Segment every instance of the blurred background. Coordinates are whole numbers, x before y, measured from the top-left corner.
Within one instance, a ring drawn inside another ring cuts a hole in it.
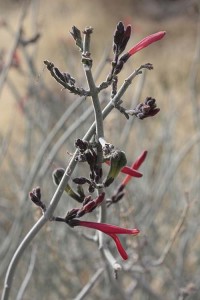
[[[81,63],[81,55],[70,34],[73,24],[82,31],[87,26],[92,26],[94,30],[91,42],[94,75],[98,85],[109,73],[112,56],[113,33],[119,20],[132,25],[132,35],[127,47],[128,50],[143,37],[164,29],[167,33],[164,39],[135,54],[127,63],[119,77],[119,87],[134,69],[147,62],[152,63],[155,70],[145,72],[136,78],[123,98],[125,108],[132,108],[149,96],[155,98],[161,111],[155,117],[142,120],[132,118],[128,121],[115,109],[105,121],[106,140],[125,151],[130,165],[144,149],[148,150],[148,156],[142,168],[143,179],[132,179],[127,189],[126,197],[119,203],[109,209],[108,214],[109,223],[133,228],[136,224],[141,231],[139,238],[125,237],[123,243],[128,250],[129,260],[122,262],[112,241],[108,240],[109,246],[122,267],[117,282],[114,278],[110,266],[106,267],[100,256],[97,245],[87,240],[80,229],[72,229],[62,224],[49,223],[44,227],[25,252],[17,268],[11,292],[11,299],[94,299],[197,299],[200,292],[200,238],[199,231],[200,152],[200,2],[196,0],[131,0],[89,1],[67,0],[29,1],[6,1],[0,0],[0,104],[0,170],[1,174],[0,187],[0,291],[2,288],[7,268],[14,252],[25,235],[39,218],[42,213],[30,201],[28,195],[33,188],[40,185],[44,202],[48,205],[55,190],[51,174],[56,167],[66,167],[74,150],[74,140],[83,136],[94,119],[90,101],[81,99],[65,90],[51,77],[43,62],[46,59],[52,62],[62,71],[70,72],[80,87],[87,87]],[[55,214],[60,215],[76,206],[67,196],[63,195]],[[103,107],[109,102],[110,89],[102,91],[101,98]],[[90,286],[85,296],[79,294],[85,286]],[[121,175],[116,183],[116,187],[124,177]],[[87,219],[95,219],[95,214],[90,214]],[[113,193],[110,189],[108,196]]]

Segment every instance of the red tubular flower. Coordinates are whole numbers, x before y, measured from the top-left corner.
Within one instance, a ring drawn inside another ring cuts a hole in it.
[[[148,152],[146,150],[141,153],[141,154],[133,164],[132,163],[131,169],[134,170],[134,173],[136,169],[137,171],[142,164],[146,158]],[[132,175],[127,173],[128,175],[123,179],[125,180],[123,180],[121,185],[125,186],[130,181],[132,177]]]
[[[139,168],[142,164],[146,158],[148,152],[146,151],[148,150],[144,150],[141,154],[132,165],[132,169],[133,168],[137,170],[139,169]]]
[[[161,39],[165,36],[166,32],[167,31],[162,31],[155,33],[148,36],[143,39],[139,42],[133,47],[128,51],[129,57],[136,53],[137,52],[148,46],[153,43]]]
[[[121,171],[122,173],[127,174],[131,177],[135,177],[139,178],[143,176],[143,174],[139,172],[134,168],[127,166],[126,166],[122,168]]]
[[[120,58],[115,68],[115,72],[114,72],[116,75],[122,70],[123,66],[132,55],[146,47],[155,42],[161,39],[165,36],[166,32],[165,31],[161,31],[154,34],[148,36],[143,39],[139,42],[127,52],[123,55]]]
[[[130,175],[130,177],[135,177],[139,178],[143,176],[143,174],[138,171],[134,168],[127,166],[125,166],[121,168],[120,172],[124,173],[125,174]],[[110,161],[106,161],[106,164],[110,165]]]
[[[130,229],[124,228],[109,224],[85,221],[76,220],[72,220],[72,224],[73,226],[73,221],[75,221],[74,226],[81,226],[94,229],[101,231],[106,234],[113,238],[119,253],[124,260],[128,259],[128,256],[121,243],[118,237],[117,238],[117,234],[128,234],[135,235],[139,234],[140,231],[137,229]]]
[[[121,243],[118,237],[116,237],[118,236],[114,234],[110,234],[110,235],[113,239],[115,243],[118,250],[118,251],[123,259],[126,260],[128,259],[128,256]]]

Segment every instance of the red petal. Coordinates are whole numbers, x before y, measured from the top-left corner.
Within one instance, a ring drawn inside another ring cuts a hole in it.
[[[144,161],[146,157],[148,152],[145,149],[133,164],[132,164],[131,168],[137,170],[141,165]],[[132,177],[131,175],[127,175],[122,182],[122,186],[123,184],[124,186],[128,184],[128,183],[131,179]]]
[[[139,178],[143,176],[144,175],[131,167],[127,166],[124,167],[119,171],[125,174],[127,174],[133,177],[135,177]],[[104,162],[108,165],[110,165],[110,161],[106,161]]]
[[[152,43],[157,41],[161,39],[165,36],[166,32],[165,31],[162,31],[155,33],[146,37],[139,42],[133,47],[128,51],[128,52],[130,56],[141,50],[146,47]]]
[[[79,221],[78,227],[79,226],[81,226],[94,229],[99,230],[105,233],[110,235],[111,234],[129,234],[136,235],[140,232],[139,230],[135,228],[136,229],[130,229],[119,227],[115,225],[105,223],[101,223],[86,221]]]
[[[148,152],[147,152],[145,149],[133,164],[132,164],[131,168],[136,169],[134,170],[138,170],[139,168],[142,164],[146,158]]]
[[[131,176],[134,177],[135,177],[139,178],[143,176],[143,174],[136,170],[131,168],[131,167],[126,166],[122,168],[121,171],[121,172]]]
[[[114,234],[110,234],[110,235],[113,239],[115,243],[119,253],[124,260],[127,260],[128,258],[128,256],[121,243],[118,237]]]

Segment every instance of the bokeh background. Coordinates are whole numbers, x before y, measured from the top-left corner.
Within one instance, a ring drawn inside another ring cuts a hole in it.
[[[128,262],[122,262],[112,242],[108,240],[109,245],[121,266],[117,281],[113,278],[112,269],[101,260],[97,245],[84,237],[81,230],[73,230],[63,225],[51,222],[44,227],[25,252],[17,268],[11,292],[11,299],[83,299],[79,293],[87,284],[91,285],[85,299],[198,299],[200,280],[199,192],[200,188],[200,77],[199,65],[200,59],[200,2],[196,0],[128,0],[92,1],[86,0],[32,1],[27,7],[24,18],[20,23],[21,15],[27,1],[4,1],[0,0],[0,101],[1,105],[0,116],[0,262],[1,291],[6,271],[13,254],[21,240],[40,216],[40,212],[30,201],[28,195],[34,186],[41,186],[43,199],[47,206],[55,190],[51,174],[56,167],[66,167],[74,148],[74,140],[83,136],[93,120],[90,100],[81,100],[62,88],[50,75],[43,62],[47,59],[53,62],[60,70],[69,72],[80,86],[87,87],[81,63],[80,53],[74,44],[70,31],[73,25],[82,30],[88,25],[94,28],[91,44],[94,72],[97,84],[106,79],[112,58],[112,40],[116,24],[120,21],[132,25],[133,32],[127,48],[133,45],[145,36],[164,29],[167,33],[164,39],[137,53],[125,66],[119,77],[119,85],[136,68],[145,63],[149,62],[153,64],[154,70],[145,72],[142,76],[137,77],[123,98],[124,104],[127,108],[133,107],[148,96],[156,98],[160,113],[154,117],[143,120],[135,119],[127,120],[117,111],[113,111],[105,122],[106,139],[118,148],[125,150],[130,164],[144,149],[148,150],[148,157],[142,168],[143,179],[133,179],[128,187],[125,200],[108,210],[108,222],[132,228],[135,224],[140,228],[141,234],[137,239],[125,237],[123,243],[128,250],[129,258]],[[62,214],[76,205],[64,195],[56,211],[57,216]],[[34,42],[25,46],[21,44],[14,45],[21,25],[23,39],[27,41],[40,35]],[[102,107],[109,101],[110,93],[109,89],[101,94]],[[93,287],[90,280],[96,275],[95,283]],[[10,54],[13,49],[14,57],[10,61]],[[124,178],[120,176],[115,186]],[[87,218],[95,219],[95,213]],[[108,196],[113,195],[110,189]]]

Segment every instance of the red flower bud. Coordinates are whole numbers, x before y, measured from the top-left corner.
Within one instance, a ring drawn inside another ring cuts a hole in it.
[[[139,42],[133,47],[128,51],[128,54],[131,56],[137,52],[148,46],[153,43],[161,39],[165,36],[166,32],[167,31],[162,31],[155,33],[148,36],[143,39]]]

